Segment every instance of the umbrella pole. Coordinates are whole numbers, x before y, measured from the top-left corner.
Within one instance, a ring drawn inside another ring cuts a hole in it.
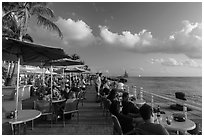
[[[70,74],[70,89],[71,87],[71,72]]]
[[[17,119],[18,111],[17,113],[18,108],[18,104],[19,100],[18,101],[19,97],[19,94],[18,96],[19,92],[19,84],[20,80],[19,82],[20,74],[20,58],[18,55],[18,59],[17,66],[18,64],[17,71],[17,84],[16,89],[17,87],[16,96],[16,106],[15,115],[15,119]]]
[[[64,68],[63,69],[63,77],[65,77]]]
[[[44,66],[42,70],[43,71],[42,75],[43,74],[42,78],[43,80],[43,84],[42,82],[43,86],[45,82],[45,77],[44,70]]]
[[[52,87],[53,79],[52,70],[53,72],[52,68],[53,69],[51,64],[51,102],[52,100],[52,95],[53,97],[52,93],[53,95],[52,90],[53,90]]]

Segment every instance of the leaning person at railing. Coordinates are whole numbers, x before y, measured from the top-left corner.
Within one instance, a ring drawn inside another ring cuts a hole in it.
[[[158,124],[154,123],[154,119],[152,110],[151,106],[150,106],[146,104],[144,104],[139,110],[142,117],[145,122],[143,124],[139,125],[139,128],[147,132],[149,133],[147,134],[154,135],[169,135],[168,131],[160,124]]]
[[[135,104],[129,100],[129,93],[128,92],[124,92],[122,96],[122,112],[124,115],[128,115],[132,117],[141,117],[140,112],[139,114],[139,109],[135,106],[137,105],[133,105]]]

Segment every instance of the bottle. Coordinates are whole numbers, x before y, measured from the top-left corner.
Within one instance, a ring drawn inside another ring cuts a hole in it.
[[[171,125],[171,122],[168,117],[166,117],[166,121],[168,125]]]
[[[156,113],[158,113],[156,115],[159,122],[160,122],[161,117],[160,116],[160,106],[158,105]]]
[[[18,113],[17,108],[14,112],[14,118],[17,119],[18,115]]]
[[[157,117],[160,117],[160,106],[158,104],[157,111]]]
[[[186,120],[187,118],[187,107],[185,106],[183,106],[183,111],[185,118]]]

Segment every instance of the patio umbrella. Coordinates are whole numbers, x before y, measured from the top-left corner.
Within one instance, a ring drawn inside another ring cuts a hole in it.
[[[66,73],[81,73],[86,71],[83,69],[77,68],[73,68],[69,69],[71,68],[67,68],[63,71]]]
[[[83,63],[77,60],[73,60],[68,58],[64,58],[56,60],[52,60],[50,61],[45,63],[44,66],[50,66],[51,68],[51,100],[52,98],[52,78],[53,74],[52,76],[53,72],[53,66],[63,66],[78,65],[82,65]]]
[[[59,48],[49,47],[33,43],[25,42],[9,38],[3,38],[2,41],[2,59],[8,61],[16,61],[18,62],[17,81],[17,86],[16,111],[17,113],[18,103],[18,96],[19,80],[20,64],[28,64],[31,62],[46,62],[50,60],[54,60],[67,57],[68,56],[64,53],[63,49]]]

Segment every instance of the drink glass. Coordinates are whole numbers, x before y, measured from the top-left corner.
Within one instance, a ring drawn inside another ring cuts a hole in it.
[[[167,117],[166,118],[166,122],[168,125],[172,125],[171,124],[173,117],[171,116]]]

